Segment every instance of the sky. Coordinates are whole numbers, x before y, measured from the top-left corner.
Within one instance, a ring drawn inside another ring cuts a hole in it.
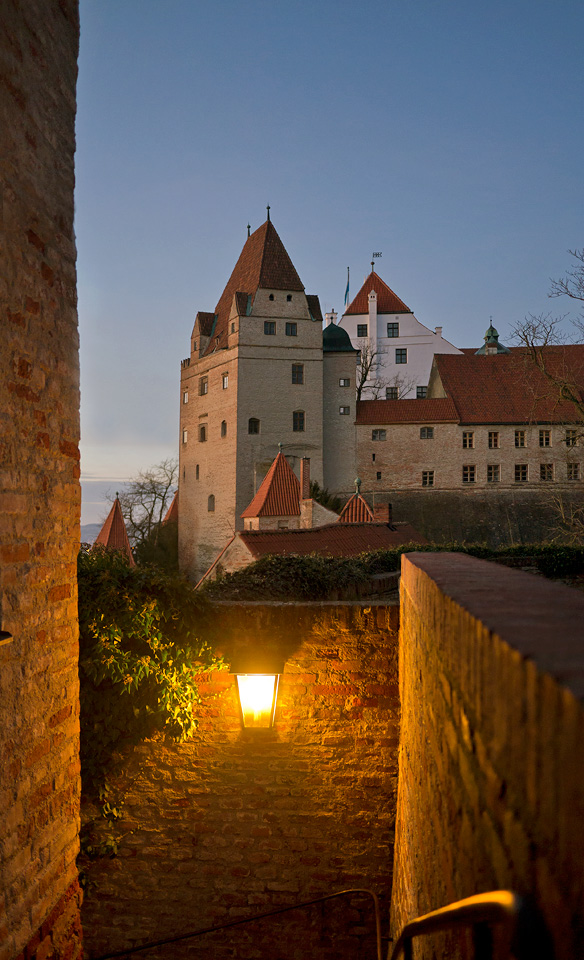
[[[76,169],[76,219],[81,365],[82,523],[98,521],[107,511],[103,494],[178,451],[180,361],[189,354],[190,335],[197,310],[213,311],[245,241],[248,222],[254,230],[266,219],[266,206],[308,293],[318,293],[323,311],[342,310],[348,265],[354,297],[369,271],[373,251],[382,252],[375,269],[427,327],[444,326],[443,335],[459,347],[480,346],[491,317],[504,343],[510,328],[530,313],[565,313],[571,305],[548,299],[550,281],[570,268],[569,250],[584,246],[584,124],[584,3],[570,0],[314,0],[81,0]]]

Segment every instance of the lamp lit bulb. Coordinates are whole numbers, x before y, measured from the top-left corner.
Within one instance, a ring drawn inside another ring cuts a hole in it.
[[[278,674],[237,674],[237,683],[243,723],[244,727],[255,728],[264,728],[271,727],[274,719],[278,682]]]

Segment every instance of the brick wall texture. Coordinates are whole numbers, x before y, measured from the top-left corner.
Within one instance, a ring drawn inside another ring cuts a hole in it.
[[[274,729],[267,731],[241,730],[232,674],[213,672],[201,686],[204,701],[199,730],[194,740],[181,745],[149,741],[128,757],[128,775],[137,777],[127,796],[121,831],[135,831],[122,842],[118,858],[88,863],[90,886],[82,909],[86,951],[89,957],[149,940],[172,936],[348,888],[370,887],[381,897],[383,930],[387,933],[395,809],[398,722],[397,649],[398,606],[217,604],[220,631],[225,635],[225,652],[268,648],[285,659]],[[283,958],[373,956],[375,952],[372,902],[363,896],[354,896],[285,916],[159,950],[156,956],[276,957]]]
[[[507,888],[534,895],[554,940],[557,960],[579,957],[584,933],[584,767],[581,749],[584,732],[584,662],[581,643],[584,595],[518,571],[454,554],[437,556],[413,554],[403,558],[400,651],[400,683],[402,716],[392,915],[394,937],[408,919],[453,901],[488,889]],[[441,955],[438,942],[421,947],[416,957]]]
[[[2,258],[0,285],[0,573],[2,625],[15,639],[0,647],[0,960],[19,956],[73,960],[80,953],[79,900],[75,859],[78,847],[78,802],[79,798],[76,561],[79,535],[78,388],[76,279],[73,219],[75,86],[77,72],[78,14],[75,0],[5,0],[0,13],[0,223]]]

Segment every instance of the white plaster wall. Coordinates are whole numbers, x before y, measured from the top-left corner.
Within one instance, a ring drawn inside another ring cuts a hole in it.
[[[400,399],[416,398],[416,386],[427,386],[434,354],[439,353],[458,354],[462,352],[448,341],[439,333],[435,333],[417,320],[413,313],[377,314],[376,340],[371,334],[369,315],[343,315],[339,325],[347,331],[354,346],[360,350],[362,343],[357,336],[357,324],[368,324],[368,339],[375,344],[380,354],[376,375],[382,378],[389,385],[395,385],[397,377],[402,387],[408,386],[410,389],[400,391]],[[395,364],[395,348],[406,348],[408,352],[407,364]],[[387,325],[390,321],[399,323],[399,338],[387,338]],[[373,390],[365,389],[362,394],[362,399],[374,399]],[[385,399],[385,392],[383,392],[378,399]]]

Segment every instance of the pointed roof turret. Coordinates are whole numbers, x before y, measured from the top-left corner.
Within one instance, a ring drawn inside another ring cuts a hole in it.
[[[113,505],[101,529],[94,542],[93,548],[99,545],[107,549],[120,551],[124,553],[128,558],[131,567],[136,565],[133,556],[118,496],[116,495]]]
[[[499,342],[499,336],[498,332],[491,322],[489,327],[486,332],[484,338],[484,344],[477,350],[475,355],[483,355],[506,354],[510,353],[509,349]]]
[[[272,222],[268,219],[264,224],[248,236],[238,260],[215,309],[216,320],[212,334],[212,339],[205,352],[210,352],[217,347],[227,346],[228,321],[235,293],[245,293],[253,297],[259,288],[304,292],[304,287],[293,264]]]
[[[369,294],[374,290],[377,296],[377,314],[388,314],[411,313],[410,309],[373,270],[364,282],[361,288],[343,315],[356,315],[369,314]]]
[[[279,452],[250,504],[241,514],[241,518],[252,518],[266,516],[294,516],[300,514],[300,483],[283,454]]]
[[[338,519],[337,523],[373,523],[375,518],[373,513],[368,505],[360,493],[360,488],[361,482],[359,478],[355,479],[356,491],[346,503]]]

